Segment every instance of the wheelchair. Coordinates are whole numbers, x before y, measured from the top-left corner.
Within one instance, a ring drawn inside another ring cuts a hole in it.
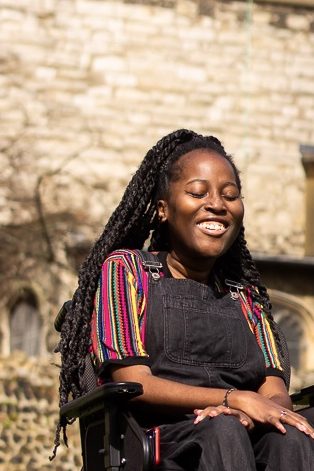
[[[128,406],[130,399],[143,394],[142,384],[131,382],[112,382],[97,386],[96,377],[90,356],[87,354],[85,361],[85,370],[82,380],[84,389],[88,392],[80,397],[69,402],[60,408],[60,418],[68,420],[79,419],[83,466],[82,471],[153,471],[158,465],[160,461],[159,432],[158,427],[147,430],[143,430],[133,416]],[[296,409],[303,410],[314,406],[314,384],[290,396]],[[283,346],[283,364],[286,382],[288,388],[290,383],[290,364],[288,350],[285,338],[280,332],[281,341]],[[63,321],[72,301],[66,301],[57,315],[54,325],[56,330],[60,332]]]

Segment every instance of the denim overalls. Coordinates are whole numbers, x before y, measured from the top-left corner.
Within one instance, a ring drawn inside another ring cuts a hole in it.
[[[201,283],[187,279],[175,279],[170,276],[166,264],[166,253],[160,253],[154,260],[160,261],[162,266],[161,270],[166,276],[159,276],[157,272],[149,275],[149,287],[147,313],[146,339],[145,346],[150,358],[150,366],[153,374],[160,377],[192,385],[217,388],[228,388],[232,387],[256,391],[264,380],[266,371],[264,357],[254,335],[251,331],[242,311],[239,299],[232,299],[230,293],[216,294],[212,288]]]

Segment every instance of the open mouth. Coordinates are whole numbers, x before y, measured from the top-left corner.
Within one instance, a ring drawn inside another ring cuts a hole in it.
[[[210,235],[221,235],[226,232],[227,228],[228,230],[228,225],[219,221],[205,221],[197,224],[197,225],[202,231],[203,232]]]

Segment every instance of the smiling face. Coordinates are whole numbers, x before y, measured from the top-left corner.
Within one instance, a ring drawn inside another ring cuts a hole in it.
[[[228,160],[216,152],[209,149],[198,149],[189,152],[182,156],[175,164],[179,168],[175,178],[170,182],[167,194],[163,199],[158,201],[157,207],[159,218],[162,223],[167,223],[170,246],[170,253],[183,263],[207,262],[211,264],[228,250],[236,239],[242,224],[244,210],[240,192],[233,169]]]

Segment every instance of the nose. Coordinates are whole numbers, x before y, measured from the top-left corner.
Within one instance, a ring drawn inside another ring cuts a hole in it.
[[[220,194],[215,192],[216,193],[210,193],[204,202],[204,209],[207,211],[221,214],[226,212],[226,208],[224,199],[222,198]]]

